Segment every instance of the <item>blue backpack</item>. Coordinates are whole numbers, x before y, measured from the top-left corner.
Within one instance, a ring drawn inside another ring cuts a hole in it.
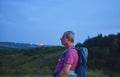
[[[87,48],[83,47],[79,47],[81,48],[74,48],[77,50],[79,58],[78,64],[76,69],[75,72],[77,75],[77,77],[86,77],[87,65],[87,60],[88,52]]]

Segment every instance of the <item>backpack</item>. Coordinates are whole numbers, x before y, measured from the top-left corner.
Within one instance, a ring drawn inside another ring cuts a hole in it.
[[[88,52],[87,48],[83,47],[78,47],[80,48],[74,48],[77,50],[79,58],[78,61],[79,59],[78,64],[76,68],[75,72],[77,75],[77,77],[86,77],[87,65],[87,60]]]

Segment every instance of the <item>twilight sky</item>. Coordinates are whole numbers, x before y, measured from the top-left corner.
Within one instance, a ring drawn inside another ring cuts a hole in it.
[[[75,32],[76,37],[75,41],[75,45],[78,42],[84,42],[88,37],[89,36],[90,38],[96,36],[101,33],[104,35],[114,34],[118,34],[116,33],[120,32],[120,0],[0,0],[0,42],[8,42],[27,43],[43,43],[46,45],[61,45],[60,39],[62,35],[64,32],[69,30]]]

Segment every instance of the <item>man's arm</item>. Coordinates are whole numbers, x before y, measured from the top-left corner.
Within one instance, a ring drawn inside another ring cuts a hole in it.
[[[71,67],[71,64],[67,64],[65,63],[63,68],[60,73],[59,73],[57,77],[66,77],[67,73],[68,74]]]

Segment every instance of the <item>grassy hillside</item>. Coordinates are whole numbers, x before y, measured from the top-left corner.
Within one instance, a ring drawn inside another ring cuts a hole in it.
[[[3,76],[4,77],[14,76],[29,77],[51,77],[51,75],[54,69],[57,62],[57,60],[59,56],[63,51],[66,48],[62,47],[40,47],[42,48],[26,49],[20,49],[22,50],[13,49],[5,50],[5,49],[0,51],[0,73],[1,77]],[[97,70],[89,70],[88,68],[87,77],[109,77],[105,75],[104,76],[103,71]]]
[[[8,76],[6,77],[13,76],[30,77],[46,77],[46,76],[50,77],[50,76],[52,73],[54,69],[56,64],[57,64],[57,61],[60,55],[64,50],[66,48],[58,46],[53,46],[55,47],[42,47],[38,48],[22,49],[16,49],[12,48],[8,49],[0,49],[0,75],[1,77],[4,76],[2,77]],[[95,70],[95,69],[93,70],[88,68],[87,75],[87,77],[108,77],[110,76],[105,75],[104,70]],[[120,77],[116,75],[115,77]]]
[[[62,53],[61,52],[65,49],[62,47],[43,47],[39,48],[25,49],[5,49],[7,50],[3,49],[5,50],[1,49],[0,52],[0,75],[17,75],[21,74],[19,75],[24,74],[22,75],[30,74],[32,75],[37,74],[35,75],[40,74],[50,74],[52,73],[55,66],[57,62],[58,55]]]

